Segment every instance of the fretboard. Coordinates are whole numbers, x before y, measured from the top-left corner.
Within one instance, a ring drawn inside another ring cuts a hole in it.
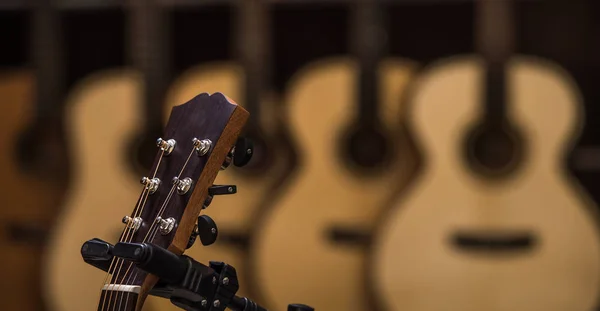
[[[105,285],[105,290],[103,288],[97,310],[100,311],[135,311],[137,306],[139,291],[141,286],[121,285]]]

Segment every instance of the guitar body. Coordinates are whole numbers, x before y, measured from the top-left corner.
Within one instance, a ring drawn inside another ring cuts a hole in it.
[[[45,181],[19,171],[16,156],[17,140],[23,128],[27,126],[34,115],[35,75],[24,69],[0,73],[0,93],[2,97],[2,118],[0,124],[0,141],[4,147],[0,155],[0,170],[3,176],[1,184],[2,192],[0,199],[0,246],[4,253],[0,258],[0,273],[4,279],[0,287],[4,308],[16,310],[38,310],[42,308],[41,288],[33,285],[39,283],[42,271],[42,238],[55,216],[63,191],[62,184]]]
[[[50,310],[62,311],[95,310],[106,273],[89,265],[83,261],[80,251],[83,243],[89,239],[96,237],[112,243],[118,240],[124,226],[121,221],[124,216],[130,214],[143,186],[138,182],[142,176],[135,176],[128,161],[129,142],[140,129],[142,110],[142,77],[134,71],[116,70],[96,74],[87,78],[74,88],[68,99],[66,120],[70,135],[74,167],[66,204],[56,224],[48,246],[46,262],[47,273],[44,283]],[[159,298],[148,298],[144,310],[152,310],[151,304]],[[174,305],[170,310],[178,310]]]
[[[218,226],[219,232],[219,238],[213,245],[203,246],[198,239],[192,248],[188,249],[185,253],[198,261],[205,263],[212,260],[223,261],[235,267],[238,274],[240,287],[238,295],[252,295],[252,288],[258,285],[252,279],[248,278],[247,252],[242,246],[233,244],[227,241],[227,236],[234,234],[248,239],[254,215],[267,207],[268,202],[273,201],[276,195],[276,191],[286,175],[288,165],[285,156],[276,156],[268,169],[257,174],[249,174],[242,169],[232,167],[218,173],[215,183],[222,185],[237,185],[237,191],[236,195],[215,196],[213,203],[202,212],[214,219]],[[194,97],[199,92],[221,92],[236,100],[239,105],[243,107],[244,89],[244,72],[242,67],[234,63],[224,62],[215,62],[210,64],[197,66],[189,70],[174,82],[167,96],[166,111],[170,111],[172,106],[185,102]],[[262,124],[266,135],[274,134],[275,128],[275,102],[274,98],[266,98],[261,104],[261,116],[251,116],[259,119]]]
[[[336,225],[369,233],[373,224],[385,202],[399,190],[408,176],[407,172],[414,159],[410,152],[401,152],[399,156],[402,160],[387,168],[382,173],[369,176],[356,174],[348,168],[340,157],[340,139],[357,113],[356,105],[358,73],[358,63],[350,58],[338,58],[330,60],[317,62],[301,72],[293,79],[287,95],[286,112],[299,154],[299,166],[285,193],[275,208],[262,215],[256,226],[252,255],[253,272],[270,309],[284,311],[289,303],[300,302],[308,304],[318,310],[367,310],[362,277],[365,251],[364,247],[336,244],[328,238],[328,231]],[[379,72],[381,117],[386,125],[396,133],[400,130],[402,95],[415,67],[410,61],[389,59],[382,62]],[[398,138],[394,147],[403,145]]]
[[[481,117],[485,67],[481,58],[473,56],[440,63],[424,73],[416,82],[411,104],[412,130],[426,159],[423,169],[404,198],[384,217],[373,244],[372,263],[375,292],[390,311],[452,310],[473,311],[477,310],[504,311],[512,310],[581,311],[594,309],[600,292],[600,244],[595,207],[568,173],[562,162],[581,129],[582,111],[580,95],[568,76],[556,65],[532,58],[514,57],[507,62],[507,117],[520,129],[525,145],[525,156],[521,165],[508,179],[499,181],[488,180],[473,173],[466,164],[463,149],[465,136],[470,127]],[[526,232],[534,242],[530,247],[512,252],[474,251],[468,247],[453,243],[459,231],[476,235],[491,231],[506,237],[517,232]]]

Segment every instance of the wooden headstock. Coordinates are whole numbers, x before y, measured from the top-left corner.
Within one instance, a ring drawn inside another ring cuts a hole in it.
[[[144,243],[152,243],[176,254],[182,254],[185,249],[203,205],[208,196],[208,190],[212,185],[221,167],[249,116],[248,112],[221,93],[208,94],[202,93],[184,104],[173,108],[162,138],[157,141],[158,152],[148,176],[141,179],[143,191],[130,216],[123,218],[125,228],[119,242]],[[102,292],[98,308],[99,311],[118,310],[141,310],[144,300],[158,279],[138,269],[133,265],[120,259],[113,259]]]

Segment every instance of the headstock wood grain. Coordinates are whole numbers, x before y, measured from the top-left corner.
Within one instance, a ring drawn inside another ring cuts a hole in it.
[[[248,118],[249,113],[221,93],[208,94],[202,93],[184,104],[173,108],[165,130],[162,143],[157,142],[160,148],[148,177],[142,178],[143,190],[132,214],[124,219],[126,226],[119,241],[124,242],[149,242],[181,255],[185,249],[203,205],[208,196],[208,190],[212,185],[221,167]],[[147,274],[120,259],[112,260],[98,304],[99,311],[128,310],[141,310],[149,291],[157,281],[155,277]],[[183,181],[191,181],[191,186],[187,191]]]

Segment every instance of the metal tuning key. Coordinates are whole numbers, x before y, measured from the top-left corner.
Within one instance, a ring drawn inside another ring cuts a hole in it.
[[[158,138],[156,142],[157,147],[158,147],[163,151],[165,156],[167,156],[171,154],[174,149],[176,145],[176,141],[173,139],[165,140],[161,138]]]
[[[130,229],[133,229],[135,233],[140,227],[142,222],[142,218],[141,217],[137,217],[133,218],[129,216],[124,216],[122,219],[122,223],[128,225],[126,226]]]
[[[198,224],[196,224],[191,234],[190,235],[188,242],[186,246],[186,250],[187,249],[191,248],[194,244],[197,238],[198,234]]]
[[[206,139],[200,140],[198,138],[194,138],[193,141],[193,145],[198,155],[199,156],[203,156],[205,155],[209,152],[212,145],[212,141],[210,139]]]
[[[160,185],[161,182],[159,178],[153,178],[151,179],[147,177],[143,177],[140,181],[141,184],[144,185],[147,190],[149,190],[150,194],[151,194],[155,193]]]
[[[209,194],[205,200],[203,204],[202,210],[203,209],[207,209],[205,208],[209,207],[212,202],[213,198],[213,196]]]
[[[235,147],[236,146],[232,147],[226,156],[226,157],[220,169],[223,170],[224,170],[230,166],[234,157]]]
[[[221,171],[227,168],[233,163],[237,167],[241,167],[247,165],[251,159],[254,153],[254,150],[252,141],[246,138],[238,138],[235,145],[231,148],[226,157],[221,167]]]
[[[183,179],[179,179],[178,177],[174,177],[172,181],[175,186],[176,184],[177,192],[180,195],[185,195],[190,189],[193,183],[192,179],[188,177],[187,177]]]
[[[170,217],[166,219],[162,219],[160,216],[156,218],[156,221],[159,225],[159,231],[162,235],[166,235],[170,233],[173,229],[175,226],[176,222],[174,218]]]

